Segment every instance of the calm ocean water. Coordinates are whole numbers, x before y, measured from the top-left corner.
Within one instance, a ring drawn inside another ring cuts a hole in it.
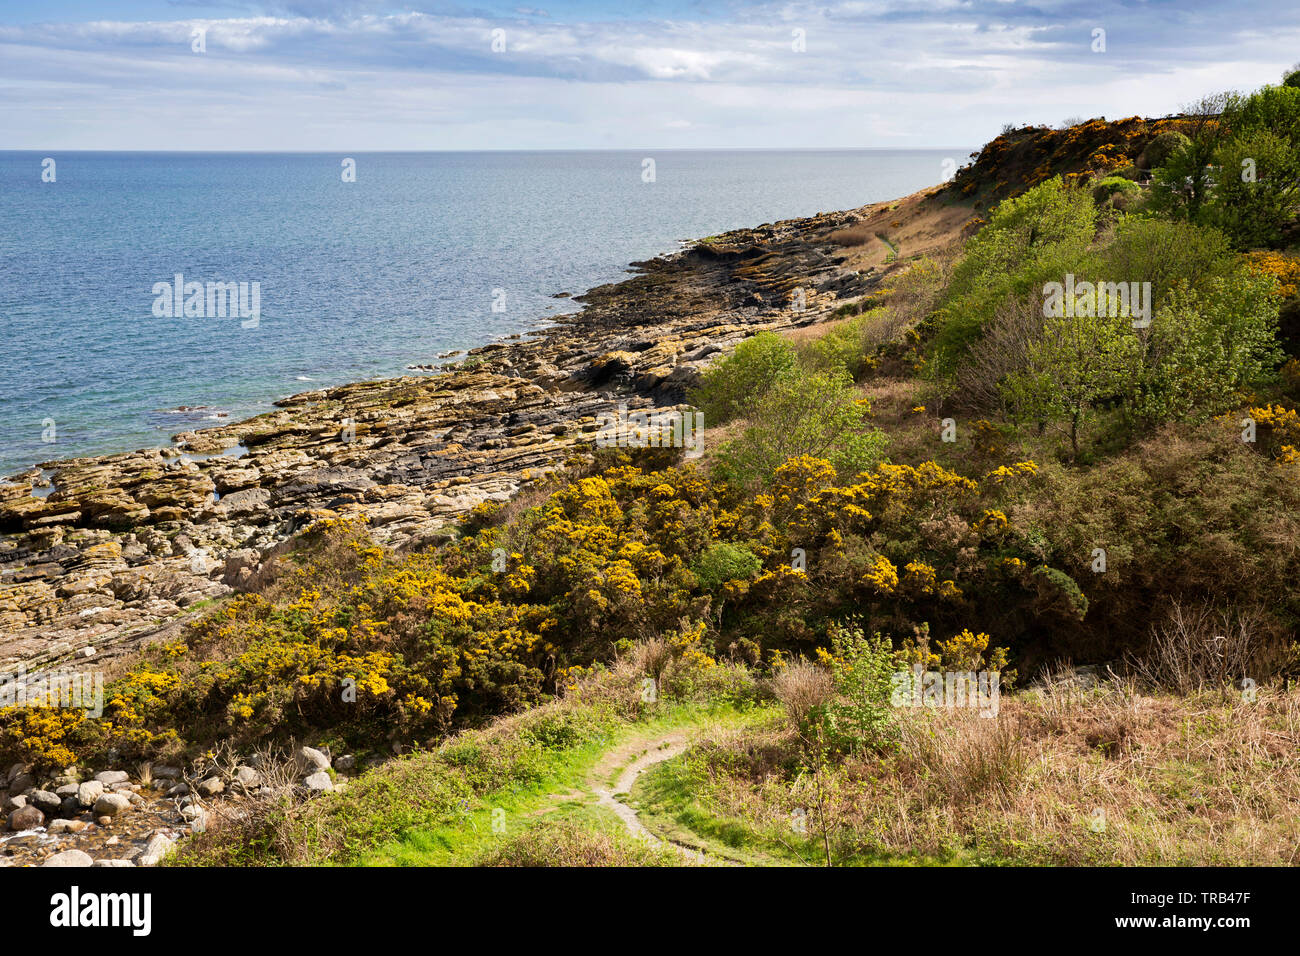
[[[356,153],[356,182],[344,182],[339,154],[54,153],[56,181],[42,182],[42,152],[0,152],[0,422],[0,476],[45,460],[166,445],[174,432],[267,411],[278,397],[327,385],[403,373],[407,365],[433,362],[439,352],[473,347],[538,326],[574,305],[551,297],[620,278],[629,262],[675,250],[678,240],[901,196],[941,180],[943,159],[965,151],[662,151],[655,154],[654,182],[645,182],[640,152]],[[238,318],[157,316],[154,286],[181,273],[186,281],[259,283],[260,319],[252,329]]]

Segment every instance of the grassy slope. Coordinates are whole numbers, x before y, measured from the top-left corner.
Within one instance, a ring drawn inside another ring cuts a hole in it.
[[[781,706],[753,698],[663,702],[638,715],[609,708],[610,674],[588,679],[577,694],[462,735],[435,751],[408,756],[373,769],[339,793],[325,795],[270,836],[219,828],[189,843],[177,863],[441,866],[482,865],[672,866],[699,863],[749,866],[826,865],[827,852],[835,865],[1293,865],[1300,847],[1300,689],[1262,691],[1256,702],[1213,693],[1184,697],[1143,695],[1116,681],[1088,690],[1060,684],[1004,696],[997,721],[953,711],[899,711],[899,747],[895,754],[848,759],[814,774]],[[621,801],[637,809],[641,825],[666,844],[655,846],[632,836],[614,813],[597,803],[596,788],[613,789],[622,769],[668,735],[690,738],[689,750],[648,769]],[[801,808],[807,817],[801,833],[792,824]]]
[[[1300,826],[1293,809],[1300,797],[1300,690],[1263,691],[1255,702],[1213,693],[1184,697],[1139,694],[1117,681],[1088,690],[1053,685],[1005,698],[996,722],[959,712],[902,712],[901,750],[891,757],[851,760],[826,776],[827,832],[833,865],[1293,865],[1300,854]],[[790,730],[777,724],[704,740],[692,753],[647,773],[633,794],[646,825],[680,843],[694,843],[745,864],[799,863],[826,865],[809,779],[782,770],[781,761],[797,748]],[[801,839],[790,828],[792,807],[808,806],[807,835]]]
[[[591,789],[593,782],[609,785],[625,761],[602,767],[602,757],[623,746],[652,740],[671,731],[740,726],[759,712],[737,709],[730,705],[668,704],[649,719],[603,726],[602,730],[577,746],[545,751],[528,781],[516,781],[483,794],[470,811],[453,810],[452,818],[433,826],[416,828],[361,854],[357,861],[362,865],[471,865],[485,861],[501,862],[503,848],[532,828],[574,826],[610,835],[621,842],[623,825],[611,811],[597,805]],[[493,813],[504,810],[503,833],[493,830]]]
[[[742,727],[765,716],[765,709],[733,698],[639,705],[639,684],[605,673],[563,699],[496,721],[482,730],[463,733],[436,750],[411,754],[368,771],[342,789],[289,812],[275,810],[253,822],[227,823],[193,839],[175,862],[184,865],[502,865],[571,862],[632,865],[678,864],[684,861],[672,848],[655,848],[631,837],[615,813],[597,803],[596,787],[612,789],[620,770],[670,731],[692,735]]]

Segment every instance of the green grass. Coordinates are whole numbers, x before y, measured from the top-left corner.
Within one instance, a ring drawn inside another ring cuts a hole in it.
[[[478,794],[444,803],[435,821],[403,829],[399,835],[361,853],[351,862],[361,865],[434,866],[474,865],[493,857],[504,843],[517,839],[521,832],[541,825],[552,826],[570,824],[600,832],[620,831],[623,825],[612,812],[598,805],[589,785],[605,753],[640,737],[654,737],[675,731],[721,725],[738,725],[751,719],[752,711],[736,709],[733,705],[664,704],[662,710],[649,719],[630,723],[604,724],[574,746],[526,751],[527,766],[514,766],[507,782]],[[386,811],[382,805],[367,800],[361,809],[381,815]],[[622,767],[615,767],[600,783],[609,785]],[[376,821],[375,831],[392,829],[381,821]]]
[[[805,834],[797,834],[791,826],[744,819],[722,809],[710,796],[713,786],[726,786],[725,772],[710,768],[689,752],[650,768],[636,781],[628,802],[637,809],[643,824],[662,839],[702,852],[709,858],[740,866],[825,866],[825,849],[811,813],[807,821]],[[912,854],[905,855],[859,850],[848,853],[832,839],[831,857],[835,866],[861,866],[966,865],[972,861],[966,854],[954,853],[940,857]],[[752,711],[748,725],[784,718],[781,708],[774,706]]]
[[[672,848],[665,845],[655,846],[631,836],[620,820],[606,812],[592,812],[592,807],[562,818],[549,817],[533,826],[502,838],[478,860],[480,866],[682,866],[682,857]]]
[[[631,799],[647,829],[674,843],[702,851],[708,857],[743,866],[825,866],[825,851],[812,817],[807,818],[807,835],[796,834],[792,828],[757,824],[721,812],[707,797],[709,781],[705,769],[692,763],[688,754],[650,769],[636,782]],[[847,854],[832,841],[831,857],[835,866],[940,866],[965,865],[970,861],[960,854],[942,858],[919,855],[901,855],[858,850]]]
[[[750,865],[798,865],[801,861],[796,853],[744,821],[719,815],[702,803],[700,794],[706,784],[700,768],[684,755],[651,768],[639,778],[632,791],[630,803],[637,809],[644,825],[654,833],[677,844],[699,850],[711,857],[735,864]]]
[[[209,610],[224,602],[225,598],[205,598],[194,602],[182,609],[186,614]]]

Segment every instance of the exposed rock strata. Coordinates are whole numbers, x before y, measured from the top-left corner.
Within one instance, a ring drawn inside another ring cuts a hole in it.
[[[176,435],[174,447],[47,462],[0,485],[0,674],[66,659],[98,665],[178,626],[193,605],[254,583],[266,557],[308,519],[365,513],[377,539],[397,548],[438,542],[446,525],[480,502],[505,499],[576,454],[592,451],[599,416],[625,400],[631,409],[676,406],[701,370],[755,332],[822,322],[837,301],[867,292],[879,277],[827,238],[833,231],[865,221],[879,206],[731,232],[670,256],[635,265],[635,277],[586,292],[583,311],[528,339],[484,346],[434,374],[358,383],[307,392],[279,401],[277,410],[242,422]]]

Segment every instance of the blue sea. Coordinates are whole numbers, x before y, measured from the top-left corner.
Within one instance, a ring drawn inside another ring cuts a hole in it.
[[[177,431],[232,421],[268,410],[278,397],[335,384],[406,373],[407,365],[433,363],[440,352],[470,348],[538,327],[577,306],[553,293],[574,293],[621,277],[630,262],[674,251],[684,239],[902,196],[942,179],[944,159],[966,151],[951,150],[486,152],[306,154],[70,152],[0,152],[0,476],[52,459],[165,445]],[[169,315],[155,286],[182,281],[258,283],[260,318]],[[344,181],[344,158],[355,160],[355,181]],[[43,180],[46,157],[53,160],[53,182]],[[654,159],[653,182],[644,172],[647,155]]]

